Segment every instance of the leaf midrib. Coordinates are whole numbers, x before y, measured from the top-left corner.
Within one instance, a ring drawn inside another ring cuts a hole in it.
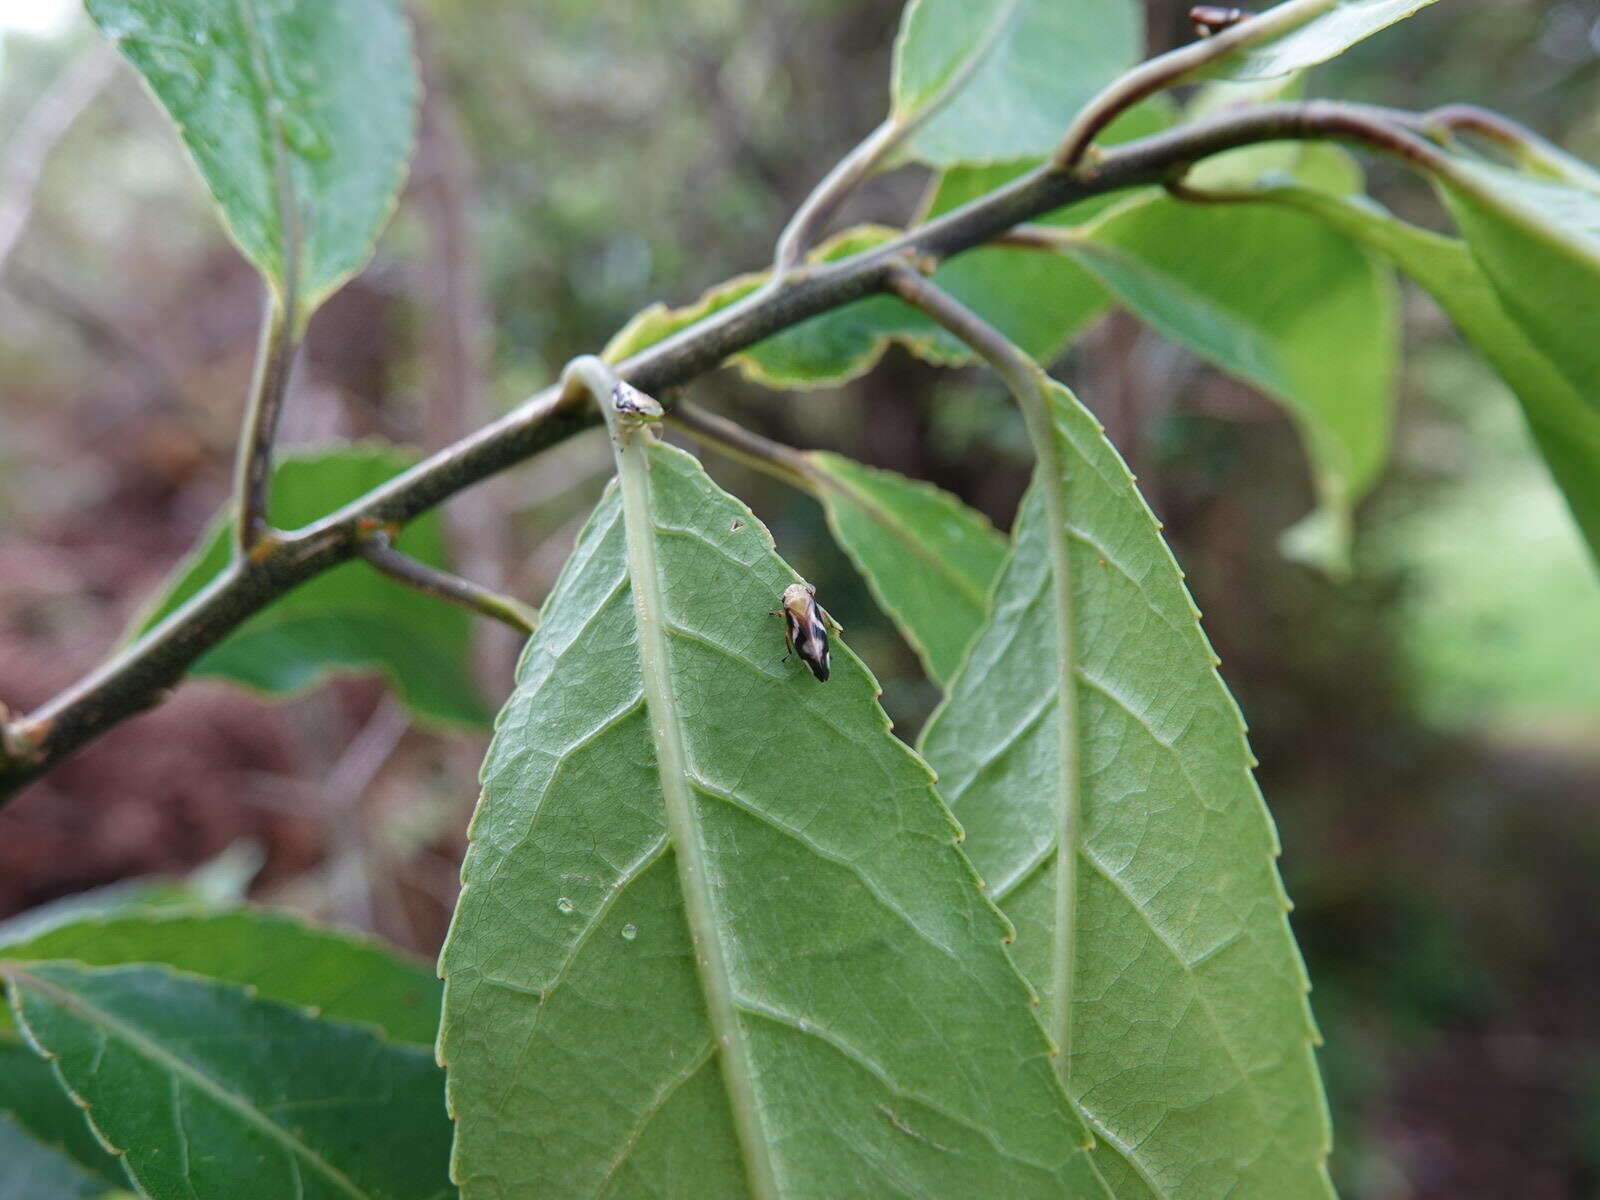
[[[323,1175],[329,1182],[349,1196],[370,1200],[371,1194],[358,1187],[349,1177],[290,1132],[259,1111],[250,1100],[228,1089],[136,1028],[91,1002],[31,972],[8,966],[0,970],[9,981],[34,989],[87,1023],[98,1024],[124,1041],[138,1054],[167,1068],[172,1075],[179,1077],[238,1115]],[[19,1003],[18,1008],[24,1027],[29,1026]]]
[[[291,164],[287,156],[283,117],[271,107],[275,98],[282,102],[269,72],[264,44],[252,0],[235,0],[235,9],[246,34],[250,64],[262,96],[267,130],[267,164],[273,184],[274,204],[277,210],[279,250],[285,295],[281,298],[289,308],[295,307],[301,249],[297,215],[298,203]],[[291,324],[300,318],[296,312],[288,313]]]
[[[1016,389],[1036,452],[1038,479],[1045,500],[1052,581],[1052,603],[1058,639],[1058,697],[1055,709],[1058,745],[1057,837],[1055,913],[1051,958],[1052,1004],[1047,1027],[1059,1051],[1059,1072],[1064,1082],[1070,1079],[1072,990],[1074,979],[1076,932],[1076,853],[1079,818],[1079,781],[1075,635],[1070,556],[1070,529],[1066,489],[1066,465],[1054,409],[1053,385],[1044,372],[1029,362],[1027,374],[1032,387]]]
[[[655,542],[657,529],[650,491],[650,452],[653,435],[643,430],[625,430],[613,425],[623,512],[628,572],[634,595],[641,672],[651,738],[654,745],[668,831],[673,846],[695,958],[749,1188],[755,1200],[778,1200],[782,1195],[755,1094],[754,1072],[707,876],[703,838],[695,808],[681,716],[673,692],[667,649],[663,588]]]

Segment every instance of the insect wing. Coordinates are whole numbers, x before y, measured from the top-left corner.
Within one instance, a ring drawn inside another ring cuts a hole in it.
[[[830,672],[830,652],[828,635],[825,627],[813,606],[805,619],[795,621],[794,647],[797,653],[819,681],[827,682]]]

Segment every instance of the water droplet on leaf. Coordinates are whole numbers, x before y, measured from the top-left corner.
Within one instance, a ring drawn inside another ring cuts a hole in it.
[[[557,907],[560,912],[564,914],[572,914],[575,910],[575,906],[572,900],[568,897],[562,896],[557,901]]]
[[[637,937],[638,931],[637,927],[634,923],[629,923],[624,925],[621,931],[621,935],[624,940],[632,941]]]

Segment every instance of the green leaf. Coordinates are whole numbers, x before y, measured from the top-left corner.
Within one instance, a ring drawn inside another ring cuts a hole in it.
[[[806,455],[818,482],[817,494],[835,538],[857,566],[877,601],[917,652],[931,678],[942,685],[954,674],[963,652],[985,619],[988,594],[1006,554],[1006,541],[984,516],[933,485],[857,463],[839,455],[817,452]]]
[[[15,1164],[32,1163],[61,1181],[61,1187],[77,1187],[82,1190],[59,1190],[57,1195],[98,1195],[127,1182],[121,1161],[101,1145],[90,1129],[82,1110],[70,1100],[47,1062],[34,1051],[11,1037],[0,1036],[0,1197],[16,1196],[28,1200],[40,1200],[53,1192],[42,1186],[35,1192],[17,1188],[12,1156],[3,1151],[8,1147],[16,1150]],[[20,1146],[26,1140],[45,1152],[32,1155]],[[55,1163],[56,1158],[65,1159],[65,1168]]]
[[[417,719],[442,724],[482,724],[486,717],[470,673],[471,618],[463,610],[392,581],[364,563],[352,561],[312,579],[249,620],[191,667],[190,675],[219,677],[274,695],[292,695],[313,686],[335,670],[359,669],[383,671]],[[270,519],[280,528],[293,528],[312,522],[401,472],[416,459],[396,449],[371,444],[286,454],[274,473]],[[231,561],[230,522],[220,516],[137,629],[149,629],[203,587]],[[411,556],[447,569],[442,520],[435,511],[407,526],[397,544]]]
[[[56,928],[27,941],[5,945],[0,953],[15,962],[68,959],[99,967],[138,962],[164,964],[227,982],[253,987],[264,998],[315,1009],[325,1017],[376,1024],[393,1040],[431,1046],[436,1036],[441,986],[430,967],[408,960],[378,942],[347,931],[312,926],[289,914],[259,907],[215,914],[153,911],[121,912]]]
[[[449,1194],[446,1177],[450,1130],[441,1102],[441,1075],[425,1050],[387,1045],[363,1027],[319,1019],[300,1010],[257,998],[250,991],[151,965],[87,968],[73,963],[18,964],[0,964],[16,1014],[30,1041],[47,1055],[106,1143],[126,1150],[124,1162],[142,1191],[153,1196],[218,1196],[280,1200],[284,1197],[432,1200]]]
[[[1327,1196],[1328,1121],[1314,1062],[1306,977],[1287,925],[1287,904],[1274,867],[1276,837],[1255,785],[1240,714],[1222,684],[1179,570],[1130,476],[1092,416],[1061,385],[1049,382],[1050,427],[986,624],[924,734],[923,749],[967,834],[968,855],[1017,928],[1015,958],[1043,999],[1071,1092],[1096,1135],[1096,1162],[1117,1197]],[[1050,521],[1052,505],[1069,515],[1065,528]]]
[[[1600,191],[1531,177],[1489,164],[1450,158],[1438,180],[1463,235],[1504,306],[1538,348],[1590,406],[1600,410],[1600,340],[1595,334],[1600,315]]]
[[[933,166],[996,162],[1050,154],[1075,113],[1095,94],[1138,59],[1143,39],[1141,6],[1126,0],[1024,0],[1017,6],[1002,0],[913,0],[906,7],[895,47],[892,114],[903,120],[922,110],[950,80],[968,69],[974,49],[986,47],[986,32],[1010,7],[1018,10],[965,84],[906,143],[904,155]]]
[[[61,1151],[35,1139],[10,1117],[0,1113],[0,1200],[69,1200],[102,1195],[113,1185],[83,1170]]]
[[[1289,74],[1334,58],[1355,44],[1431,4],[1435,0],[1286,0],[1238,29],[1239,48],[1211,62],[1189,78],[1264,79]]]
[[[224,218],[232,238],[282,299],[288,285],[290,250],[298,242],[297,296],[302,320],[370,257],[374,241],[393,208],[411,148],[418,92],[408,29],[392,0],[185,0],[87,0],[90,15],[139,71],[172,119]]]
[[[1310,527],[1326,531],[1319,545],[1301,545],[1302,555],[1338,571],[1347,556],[1351,505],[1371,486],[1388,455],[1398,334],[1397,300],[1391,272],[1346,236],[1300,214],[1261,206],[1199,206],[1159,196],[1113,209],[1084,228],[1070,249],[1137,316],[1215,365],[1254,384],[1286,406],[1298,424],[1310,459],[1321,511]]]
[[[928,768],[890,735],[873,679],[844,645],[835,648],[832,680],[819,684],[785,649],[773,606],[795,578],[750,510],[718,489],[682,451],[629,439],[617,487],[599,505],[551,596],[486,760],[457,913],[442,959],[447,991],[441,1045],[457,1127],[455,1168],[466,1195],[913,1196],[1089,1196],[1102,1194],[1087,1172],[1083,1130],[1059,1089],[1028,996],[1000,944],[1004,929],[954,845],[958,832],[932,790]]]
[[[1341,196],[1303,189],[1275,189],[1266,195],[1317,217],[1391,260],[1426,289],[1517,396],[1535,440],[1593,554],[1600,565],[1600,410],[1587,401],[1505,312],[1491,284],[1465,244],[1400,221],[1364,197]]]

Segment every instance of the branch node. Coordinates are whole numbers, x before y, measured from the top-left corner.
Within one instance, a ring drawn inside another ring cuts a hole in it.
[[[50,731],[50,721],[10,721],[8,711],[0,704],[0,766],[32,767],[44,762],[45,745]]]

